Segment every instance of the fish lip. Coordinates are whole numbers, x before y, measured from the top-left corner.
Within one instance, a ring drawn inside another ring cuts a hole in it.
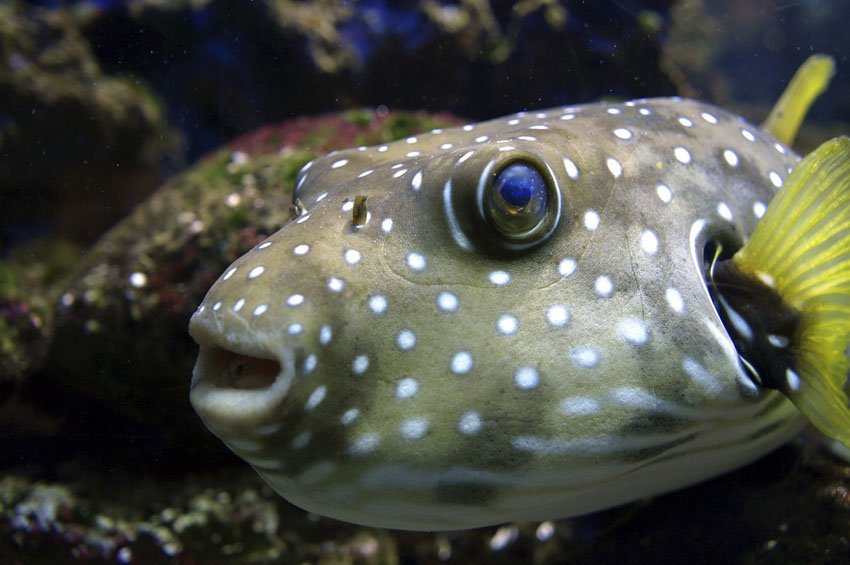
[[[237,430],[248,429],[267,423],[274,418],[289,392],[295,373],[294,355],[287,347],[276,350],[268,346],[268,340],[247,342],[234,335],[220,332],[213,319],[200,317],[196,314],[190,322],[189,333],[199,345],[199,351],[193,373],[190,389],[190,402],[205,424],[218,436],[227,435]]]

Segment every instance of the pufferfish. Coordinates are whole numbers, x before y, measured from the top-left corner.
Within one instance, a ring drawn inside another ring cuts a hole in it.
[[[802,68],[763,129],[714,106],[677,98],[591,104],[533,112],[419,135],[384,145],[335,152],[305,165],[297,177],[290,222],[235,262],[212,287],[190,322],[190,333],[201,347],[191,386],[191,402],[206,425],[287,500],[314,513],[364,525],[413,530],[463,529],[511,521],[541,520],[589,513],[698,482],[747,464],[793,437],[807,419],[831,437],[850,444],[847,379],[850,336],[850,139],[830,140],[802,161],[789,147],[805,111],[832,75],[832,59],[817,56]]]

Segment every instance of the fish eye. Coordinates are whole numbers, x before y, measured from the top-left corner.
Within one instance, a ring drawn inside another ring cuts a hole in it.
[[[535,167],[525,162],[513,162],[498,171],[484,191],[482,204],[485,217],[494,229],[508,240],[522,242],[536,241],[544,231],[549,219],[552,199],[547,181]]]

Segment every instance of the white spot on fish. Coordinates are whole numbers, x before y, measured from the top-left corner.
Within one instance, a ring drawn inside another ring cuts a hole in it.
[[[614,290],[614,285],[611,279],[607,276],[604,275],[597,278],[594,284],[594,288],[597,295],[604,298],[610,297]]]
[[[396,343],[399,349],[406,351],[410,350],[414,348],[417,340],[414,332],[409,329],[403,329],[396,335]]]
[[[265,270],[266,269],[262,266],[257,266],[250,271],[247,276],[248,280],[252,280],[260,276]]]
[[[614,178],[619,178],[623,171],[622,165],[615,159],[610,157],[606,159],[606,165],[608,169]]]
[[[713,115],[709,113],[705,112],[702,112],[701,115],[702,119],[711,124],[717,124],[718,122],[717,118]]]
[[[788,385],[792,391],[798,391],[800,387],[801,382],[798,374],[790,368],[786,369],[786,381]]]
[[[232,311],[235,312],[239,312],[243,307],[245,303],[246,302],[244,298],[240,298],[234,305]]]
[[[256,317],[260,316],[265,313],[268,309],[268,305],[266,304],[260,304],[253,310],[252,314]]]
[[[346,426],[350,425],[352,423],[359,417],[360,412],[357,408],[353,408],[348,410],[341,416],[340,421],[341,425]]]
[[[345,283],[343,280],[336,277],[330,277],[327,284],[328,288],[331,292],[338,293],[345,289]]]
[[[393,224],[393,220],[390,218],[386,218],[382,221],[381,226],[381,228],[384,233],[388,233],[392,230]]]
[[[458,423],[458,431],[464,435],[473,435],[477,433],[481,430],[482,424],[481,416],[475,411],[468,411],[462,415]]]
[[[369,368],[370,362],[368,355],[363,354],[356,356],[352,362],[352,371],[355,375],[359,376],[364,374]]]
[[[331,168],[336,169],[346,165],[349,162],[348,159],[342,159],[335,162],[331,165]]]
[[[459,351],[453,355],[450,364],[450,368],[453,373],[458,375],[467,374],[472,368],[474,363],[472,355],[467,351]]]
[[[698,384],[707,392],[716,397],[722,390],[722,386],[715,376],[699,363],[690,357],[684,357],[682,364],[683,370]]]
[[[360,262],[362,258],[362,254],[358,251],[354,249],[346,249],[343,256],[345,262],[350,265],[353,266]]]
[[[748,130],[746,129],[741,129],[741,134],[744,138],[745,139],[750,142],[754,142],[756,138],[754,134]]]
[[[319,335],[319,339],[320,345],[325,346],[329,344],[331,340],[333,335],[331,326],[327,325],[323,325],[320,329]]]
[[[418,191],[421,187],[422,181],[422,172],[418,171],[413,177],[411,181],[411,186],[413,189]]]
[[[486,142],[489,138],[488,136],[484,135],[482,136],[480,136],[476,137],[474,141],[478,143],[481,143]]]
[[[678,121],[683,127],[687,127],[689,128],[694,126],[694,122],[688,118],[684,117],[680,117],[679,119],[678,117]]]
[[[635,318],[627,318],[617,323],[617,333],[627,342],[634,345],[643,345],[648,341],[649,337],[648,331],[645,324],[642,320]]]
[[[684,302],[682,297],[678,290],[674,288],[668,287],[665,293],[665,297],[669,307],[675,312],[679,314],[683,313],[684,309]]]
[[[272,245],[272,242],[266,241],[265,241],[258,246],[257,249],[265,249]]]
[[[317,366],[318,360],[317,356],[315,354],[311,354],[306,357],[303,365],[303,369],[305,376],[313,372]]]
[[[572,274],[576,269],[577,265],[577,261],[572,258],[564,258],[559,261],[558,267],[558,272],[561,276],[566,277]]]
[[[444,143],[440,145],[440,147],[441,149],[446,150],[451,149],[454,145],[451,143]]]
[[[236,267],[233,267],[224,275],[223,280],[226,281],[233,276],[237,269]]]
[[[596,211],[592,210],[587,210],[584,215],[584,225],[589,231],[593,231],[597,229],[599,225],[600,221],[599,215]]]
[[[372,169],[368,169],[366,170],[365,170],[358,175],[358,178],[364,178],[368,176],[374,172],[374,170]]]
[[[360,436],[349,446],[348,453],[355,456],[368,454],[373,451],[378,447],[380,440],[380,436],[376,433],[368,433]]]
[[[407,169],[401,169],[392,174],[393,178],[399,178],[405,174],[407,173]]]
[[[569,320],[569,311],[567,306],[562,304],[551,305],[547,310],[546,315],[547,320],[552,327],[560,328],[566,326]]]
[[[295,255],[302,256],[308,253],[310,248],[309,245],[305,244],[298,244],[300,245],[296,245],[293,249],[293,252]]]
[[[659,198],[665,203],[669,203],[672,199],[672,192],[669,187],[663,184],[659,184],[656,188],[656,193]]]
[[[286,304],[291,307],[296,307],[302,304],[306,300],[302,294],[294,294],[287,297]]]
[[[590,347],[577,347],[570,354],[571,361],[578,366],[585,368],[593,368],[600,362],[600,354],[594,349]]]
[[[640,108],[639,111],[640,114],[646,116],[650,115],[653,113],[647,108]]]
[[[680,162],[684,164],[690,163],[692,158],[690,152],[686,148],[682,147],[675,147],[674,150],[674,155],[676,159]]]
[[[498,318],[496,323],[498,331],[503,335],[513,335],[518,330],[519,322],[517,318],[510,314],[504,314]]]
[[[617,115],[621,113],[621,110],[617,108],[609,108],[605,111],[610,114],[613,115]]]
[[[323,401],[326,396],[327,391],[327,387],[325,385],[321,385],[314,390],[308,398],[306,402],[304,407],[305,411],[312,411]]]
[[[399,428],[399,433],[405,440],[412,441],[420,439],[427,435],[429,428],[428,421],[424,418],[413,418],[403,422]]]
[[[498,286],[502,286],[506,285],[510,282],[511,278],[510,274],[504,271],[493,271],[488,275],[488,279],[490,283]]]
[[[566,172],[569,177],[574,180],[578,179],[579,173],[578,168],[574,162],[568,158],[564,157],[563,162]]]
[[[640,240],[640,245],[643,252],[648,255],[654,255],[658,250],[659,245],[657,237],[651,230],[646,230],[642,232]]]
[[[733,216],[730,207],[724,202],[718,203],[717,210],[718,214],[724,219],[728,221],[732,221]]]
[[[563,400],[559,406],[561,412],[565,415],[572,416],[596,414],[601,408],[601,403],[596,399],[588,397],[571,397]]]
[[[787,151],[784,146],[779,143],[780,142],[775,142],[773,146],[775,150],[779,153],[783,155],[787,154]]]
[[[628,129],[624,128],[616,128],[613,132],[616,137],[622,140],[627,140],[632,138],[632,133]]]
[[[739,163],[739,159],[737,155],[734,151],[730,149],[723,150],[723,156],[726,162],[732,167],[737,167]]]
[[[303,327],[301,324],[297,323],[292,323],[294,324],[289,325],[287,329],[287,332],[291,335],[299,335],[304,332],[303,331]]]
[[[399,399],[408,399],[413,397],[418,393],[419,387],[418,381],[412,377],[405,377],[400,379],[396,387],[396,397]]]
[[[468,151],[458,159],[457,163],[460,164],[464,162],[471,157],[474,153],[474,151]]]
[[[761,219],[765,213],[767,208],[765,204],[760,201],[756,201],[753,205],[753,212],[756,218]]]
[[[538,371],[532,367],[521,367],[515,372],[514,380],[517,387],[522,390],[529,390],[538,387],[540,382],[540,377]]]
[[[769,178],[772,184],[777,188],[781,188],[783,184],[783,179],[778,173],[774,171],[770,171]]]
[[[459,302],[456,295],[448,291],[444,291],[437,294],[436,303],[439,309],[445,312],[455,312],[459,306]]]
[[[421,254],[416,252],[409,252],[406,257],[406,263],[409,268],[414,271],[422,271],[427,266],[427,262],[425,257]]]
[[[788,337],[781,335],[773,334],[769,334],[768,339],[769,343],[774,347],[781,349],[787,348],[790,343],[790,341]]]
[[[383,314],[386,310],[388,306],[388,301],[383,295],[377,294],[370,297],[367,302],[368,307],[372,313],[378,315]]]

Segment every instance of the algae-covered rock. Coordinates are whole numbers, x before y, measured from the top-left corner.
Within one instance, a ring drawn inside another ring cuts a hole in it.
[[[15,249],[8,259],[0,262],[0,405],[2,405],[6,391],[10,392],[29,374],[40,367],[46,353],[52,326],[52,316],[60,285],[66,282],[79,257],[79,250],[69,242],[58,241],[35,241]]]
[[[449,117],[400,112],[389,115],[384,112],[359,111],[318,118],[296,119],[243,136],[173,179],[107,234],[86,255],[78,276],[60,296],[53,343],[45,372],[49,381],[84,391],[120,413],[180,435],[199,429],[188,402],[188,387],[197,348],[187,334],[188,319],[208,289],[227,265],[287,222],[294,175],[309,160],[321,153],[355,145],[378,143],[458,121]]]

